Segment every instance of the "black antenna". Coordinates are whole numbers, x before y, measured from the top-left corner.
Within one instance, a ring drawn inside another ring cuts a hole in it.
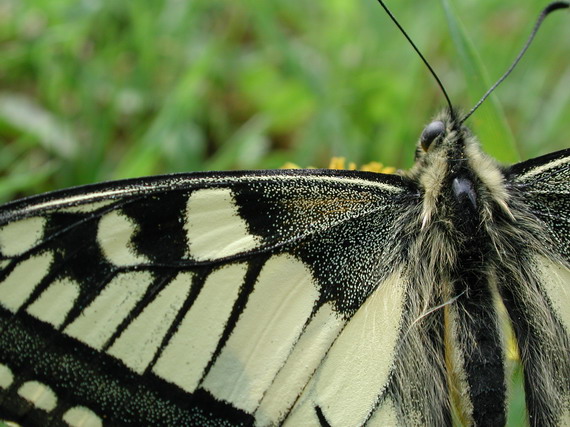
[[[557,2],[552,2],[542,10],[536,22],[532,31],[525,44],[515,59],[505,73],[493,84],[471,110],[461,119],[460,123],[462,123],[474,113],[474,112],[497,87],[498,85],[502,83],[513,70],[519,62],[524,54],[527,50],[534,39],[542,23],[550,13],[559,9],[568,8],[570,7],[570,2],[559,1]]]
[[[417,47],[399,23],[395,17],[387,7],[382,0],[377,0],[401,32],[411,45],[415,51],[419,56],[430,72],[435,79],[442,91],[448,104],[451,116],[454,116],[454,110],[452,104],[448,95],[442,83],[433,69]]]

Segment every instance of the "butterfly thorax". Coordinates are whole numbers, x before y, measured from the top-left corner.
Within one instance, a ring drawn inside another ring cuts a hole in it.
[[[512,216],[508,207],[509,197],[500,165],[482,151],[479,142],[468,129],[447,113],[442,113],[426,128],[420,139],[416,153],[416,164],[405,175],[416,181],[423,193],[421,221],[422,228],[426,228],[430,222],[437,221],[450,222],[450,229],[459,230],[467,237],[477,232],[484,223],[493,219],[493,215],[499,212]],[[427,136],[434,139],[426,141],[425,134],[434,123],[442,123],[438,134]]]

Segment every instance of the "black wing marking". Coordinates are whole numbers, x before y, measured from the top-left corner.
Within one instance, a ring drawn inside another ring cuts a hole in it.
[[[419,201],[418,191],[405,178],[376,174],[324,171],[268,171],[263,172],[190,174],[149,178],[70,189],[11,203],[0,208],[0,327],[0,382],[4,387],[0,400],[3,415],[27,424],[34,424],[101,417],[105,422],[213,425],[232,423],[251,424],[258,405],[292,351],[303,343],[303,334],[313,334],[319,321],[329,331],[310,352],[310,363],[317,364],[349,318],[375,288],[389,275],[391,267],[384,261],[394,226],[402,212]],[[213,330],[191,323],[198,316],[212,315]],[[249,332],[252,342],[244,349],[235,345],[242,330]],[[259,374],[261,357],[274,358],[266,372]],[[225,382],[232,371],[239,376],[229,380],[240,387],[232,391]],[[301,393],[304,385],[302,380],[291,393]],[[293,394],[281,413],[296,402]],[[247,378],[252,369],[259,380]],[[144,343],[134,339],[143,333]],[[300,377],[310,379],[311,370]]]
[[[566,149],[514,165],[508,171],[508,178],[533,214],[547,226],[553,238],[555,245],[554,249],[570,263],[570,149]]]

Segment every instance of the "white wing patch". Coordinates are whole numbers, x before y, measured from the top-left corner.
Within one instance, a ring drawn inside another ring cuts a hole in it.
[[[310,271],[301,261],[290,255],[275,255],[267,261],[260,273],[254,288],[233,332],[204,381],[203,387],[217,398],[228,402],[249,413],[254,412],[278,371],[284,364],[308,319],[319,295]]]
[[[48,323],[57,328],[62,324],[67,314],[72,308],[79,294],[79,285],[75,282],[69,279],[62,279],[54,282],[41,294],[39,298],[28,307],[27,312],[38,319]]]
[[[13,373],[9,367],[3,364],[0,364],[0,388],[4,388],[5,389],[9,387],[12,383],[14,379]]]
[[[101,249],[108,261],[118,266],[125,266],[143,264],[150,262],[146,257],[135,252],[135,246],[132,242],[132,239],[137,230],[137,224],[131,219],[117,211],[113,211],[101,217],[98,228],[97,239]]]
[[[31,249],[41,242],[44,232],[46,220],[42,217],[32,217],[7,224],[0,228],[0,253],[6,257],[12,257],[20,255]]]
[[[551,304],[559,319],[565,327],[567,333],[570,335],[570,270],[562,265],[541,257],[536,259],[537,264],[541,273],[541,282]]]
[[[301,393],[303,388],[322,361],[334,340],[338,335],[345,323],[333,310],[331,305],[327,303],[320,308],[311,320],[296,344],[285,364],[265,394],[255,414],[256,425],[265,426],[280,424],[287,412],[293,405],[295,400]]]
[[[112,280],[107,285],[91,304],[83,311],[81,315],[64,330],[65,333],[96,349],[101,349],[114,332],[121,322],[130,312],[152,282],[154,277],[148,272],[135,272],[120,273]]]
[[[394,273],[374,291],[362,306],[350,320],[330,350],[322,366],[313,376],[309,384],[286,422],[291,425],[300,425],[305,419],[315,419],[315,407],[319,406],[329,424],[334,426],[355,425],[363,425],[376,409],[380,398],[388,385],[394,362],[396,342],[400,332],[405,288],[400,273]]]
[[[394,427],[402,425],[398,420],[395,406],[393,401],[390,397],[386,397],[381,407],[375,412],[370,420],[366,424],[366,426],[376,427]]]
[[[25,302],[35,288],[41,281],[48,272],[53,259],[53,254],[49,251],[44,253],[31,257],[19,263],[4,280],[0,285],[0,304],[11,312],[16,312]]]
[[[73,427],[101,427],[103,424],[101,418],[88,408],[81,406],[77,406],[71,408],[65,412],[62,418],[66,423]]]
[[[152,360],[168,329],[188,295],[192,281],[192,273],[182,272],[177,275],[173,281],[161,291],[158,295],[142,312],[137,318],[132,321],[108,350],[109,354],[119,359],[135,372],[142,374],[147,366]]]
[[[55,408],[57,404],[57,397],[53,391],[46,385],[36,381],[27,381],[18,390],[18,395],[32,403],[35,407],[49,412]]]
[[[262,242],[260,237],[249,233],[246,221],[239,215],[236,203],[231,190],[227,189],[204,189],[193,192],[188,199],[186,211],[186,222],[185,227],[187,234],[190,256],[197,260],[218,259],[256,248]]]
[[[233,307],[247,270],[247,264],[231,264],[211,273],[205,282],[196,300],[180,324],[177,331],[168,344],[153,369],[154,373],[166,380],[177,385],[186,391],[192,392],[198,387],[199,383],[220,339]]]

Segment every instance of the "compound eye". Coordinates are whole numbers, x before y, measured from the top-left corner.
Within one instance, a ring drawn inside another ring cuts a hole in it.
[[[421,135],[420,140],[421,145],[423,150],[427,152],[430,146],[435,139],[441,135],[443,135],[445,131],[445,124],[441,121],[433,121],[425,127]]]

